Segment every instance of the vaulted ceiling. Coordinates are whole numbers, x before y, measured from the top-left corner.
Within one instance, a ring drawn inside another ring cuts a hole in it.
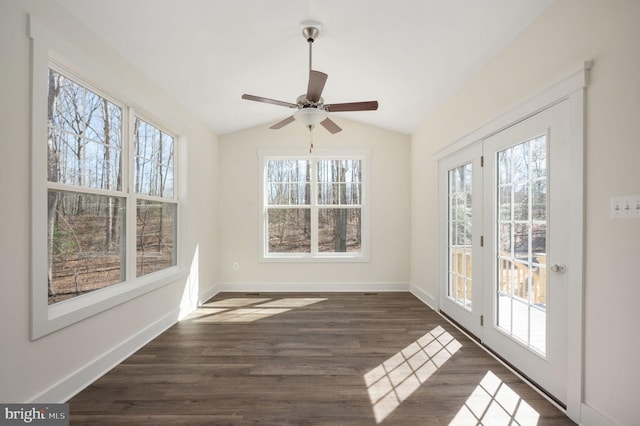
[[[135,66],[207,124],[218,135],[256,126],[272,124],[290,115],[292,110],[278,106],[242,100],[241,95],[245,93],[291,102],[306,91],[308,75],[308,46],[301,34],[300,21],[318,20],[322,25],[321,33],[313,46],[313,68],[329,75],[323,94],[326,103],[378,100],[380,105],[378,111],[333,113],[335,118],[343,117],[408,134],[412,133],[434,108],[453,94],[551,4],[551,0],[177,0],[56,0]]]

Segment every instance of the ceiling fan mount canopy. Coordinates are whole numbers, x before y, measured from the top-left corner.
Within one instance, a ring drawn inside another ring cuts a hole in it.
[[[302,29],[302,32],[303,36],[306,40],[306,41],[311,43],[315,41],[319,34],[319,28],[315,26],[307,26]]]
[[[378,110],[378,101],[372,101],[332,104],[325,104],[321,95],[323,91],[328,75],[312,69],[312,45],[319,35],[322,26],[319,22],[308,20],[300,23],[302,34],[309,46],[309,76],[307,92],[299,96],[294,103],[245,94],[241,95],[243,99],[293,108],[299,110],[292,115],[271,126],[270,129],[278,129],[294,121],[300,121],[311,131],[318,123],[331,133],[336,133],[343,130],[327,116],[332,112]]]

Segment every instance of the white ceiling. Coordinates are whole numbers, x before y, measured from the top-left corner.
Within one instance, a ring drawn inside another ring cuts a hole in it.
[[[379,111],[334,113],[333,117],[343,117],[408,134],[412,133],[435,107],[452,95],[554,1],[552,0],[193,0],[56,0],[122,55],[202,120],[218,135],[254,126],[271,124],[290,115],[292,111],[283,107],[242,100],[241,95],[245,93],[291,102],[306,91],[308,75],[308,45],[300,33],[299,22],[310,19],[321,22],[324,28],[313,46],[313,68],[329,75],[323,94],[326,103],[379,100]]]

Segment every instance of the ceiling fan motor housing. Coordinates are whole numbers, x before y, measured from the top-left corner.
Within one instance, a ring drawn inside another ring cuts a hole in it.
[[[324,109],[324,100],[321,96],[317,102],[310,101],[307,97],[307,94],[302,94],[297,98],[296,103],[297,104],[299,108],[317,108]]]

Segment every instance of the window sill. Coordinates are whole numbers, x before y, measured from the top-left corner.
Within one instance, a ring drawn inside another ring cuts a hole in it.
[[[370,262],[370,257],[362,254],[352,255],[315,255],[315,256],[308,254],[288,254],[276,255],[273,254],[261,257],[260,262],[269,263],[365,263]]]
[[[187,273],[184,268],[177,266],[141,277],[129,282],[120,283],[61,302],[46,307],[46,314],[39,318],[34,316],[31,333],[31,341],[39,338],[100,313],[186,277]],[[46,305],[46,292],[41,297]]]

